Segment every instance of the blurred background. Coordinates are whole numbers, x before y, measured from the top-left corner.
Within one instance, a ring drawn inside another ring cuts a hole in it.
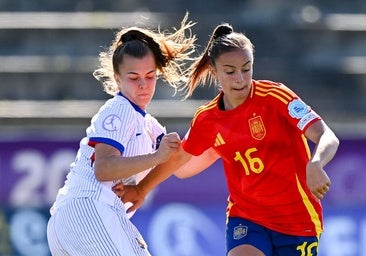
[[[146,0],[101,1],[93,0],[70,1],[28,0],[0,0],[0,255],[49,255],[45,231],[49,214],[49,209],[74,157],[90,119],[109,96],[103,92],[101,85],[91,74],[97,66],[99,52],[108,47],[119,27],[134,25],[166,28],[177,27],[187,10],[190,14],[190,19],[198,23],[192,28],[198,37],[198,51],[202,51],[214,26],[227,21],[238,31],[244,32],[255,45],[254,79],[267,79],[285,83],[318,112],[337,134],[341,141],[338,154],[326,168],[333,184],[327,197],[323,200],[326,231],[321,239],[320,256],[366,256],[366,4],[365,0],[338,1],[250,0],[203,1],[191,0],[180,1]],[[173,177],[158,187],[150,196],[144,206],[132,219],[147,241],[154,256],[219,256],[225,254],[224,232],[227,191],[220,161],[203,173],[187,180],[179,180]],[[169,131],[177,131],[183,136],[196,107],[216,95],[217,91],[215,87],[199,88],[190,100],[182,102],[163,82],[159,82],[156,95],[149,109]]]

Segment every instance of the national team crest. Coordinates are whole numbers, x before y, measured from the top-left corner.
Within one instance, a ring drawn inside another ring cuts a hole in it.
[[[233,234],[233,238],[234,240],[238,240],[246,236],[248,231],[248,227],[246,226],[239,225],[239,226],[234,227]]]
[[[264,137],[266,133],[266,129],[265,128],[261,117],[260,116],[256,116],[248,120],[249,125],[252,137],[257,140],[262,140]]]

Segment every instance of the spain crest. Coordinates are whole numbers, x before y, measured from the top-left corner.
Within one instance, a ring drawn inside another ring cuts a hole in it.
[[[262,140],[264,137],[266,133],[266,130],[261,117],[260,116],[256,116],[254,117],[249,119],[248,121],[250,129],[251,134],[254,139],[258,140]]]

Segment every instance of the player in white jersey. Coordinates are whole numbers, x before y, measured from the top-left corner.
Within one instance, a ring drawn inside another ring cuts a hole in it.
[[[114,96],[105,103],[91,120],[91,124],[86,131],[86,137],[81,140],[77,156],[71,166],[64,185],[58,192],[56,200],[50,210],[51,214],[47,229],[48,242],[52,255],[102,255],[143,256],[150,255],[142,236],[130,220],[123,203],[112,190],[113,186],[121,182],[125,184],[136,184],[155,166],[168,160],[179,149],[180,139],[177,133],[166,134],[165,128],[153,117],[147,113],[146,109],[154,94],[157,78],[161,76],[176,89],[186,76],[182,70],[183,61],[188,58],[194,49],[195,36],[190,33],[193,22],[187,22],[187,13],[181,23],[181,27],[169,35],[167,31],[161,32],[135,27],[119,30],[108,51],[100,53],[101,67],[94,72],[94,76],[103,83],[105,91]]]

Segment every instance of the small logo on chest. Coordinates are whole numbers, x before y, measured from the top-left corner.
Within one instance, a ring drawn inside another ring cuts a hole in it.
[[[217,133],[214,146],[217,147],[221,145],[225,144],[225,143],[224,139],[223,139],[221,134],[219,133]]]

